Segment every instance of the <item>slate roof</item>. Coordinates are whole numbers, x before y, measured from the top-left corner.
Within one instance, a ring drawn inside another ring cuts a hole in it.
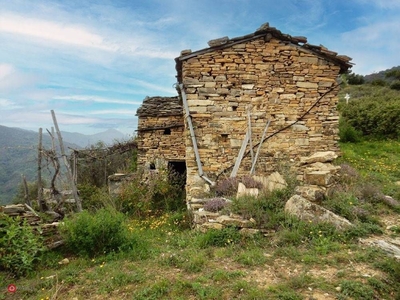
[[[340,55],[336,52],[328,50],[327,48],[321,45],[320,46],[309,44],[307,42],[307,38],[302,36],[293,36],[283,33],[274,27],[270,27],[269,23],[265,23],[253,33],[243,36],[237,37],[230,39],[226,37],[221,38],[209,41],[208,43],[210,47],[193,52],[190,50],[183,50],[180,56],[175,59],[176,63],[176,66],[178,82],[182,82],[182,61],[189,59],[198,55],[229,47],[233,45],[261,38],[263,38],[267,41],[273,37],[298,47],[308,50],[318,56],[334,63],[340,67],[342,73],[346,72],[353,64],[349,62],[353,59],[344,55]]]
[[[156,96],[154,97],[146,97],[143,102],[141,106],[137,110],[136,115],[140,117],[149,116],[166,116],[183,115],[183,109],[178,97],[179,96],[171,97],[166,97]]]

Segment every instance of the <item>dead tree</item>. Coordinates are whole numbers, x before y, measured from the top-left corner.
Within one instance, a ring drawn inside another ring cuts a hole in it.
[[[60,200],[60,193],[57,189],[55,183],[58,176],[60,172],[60,164],[59,159],[57,155],[54,140],[54,135],[47,130],[51,138],[52,142],[52,149],[50,150],[44,150],[43,153],[46,157],[48,161],[50,161],[53,166],[55,171],[51,180],[50,189],[52,197],[56,199],[58,203]],[[53,127],[52,130],[53,132]]]
[[[53,110],[51,110],[51,112],[53,120],[58,137],[62,158],[63,156],[64,163],[67,169],[67,174],[69,183],[72,188],[73,196],[75,200],[77,208],[77,211],[80,212],[82,211],[82,206],[81,201],[78,195],[77,189],[75,183],[73,179],[71,168],[68,161],[67,156],[66,156],[61,134],[58,125],[55,114]],[[60,203],[56,206],[58,207],[62,202],[61,200]]]

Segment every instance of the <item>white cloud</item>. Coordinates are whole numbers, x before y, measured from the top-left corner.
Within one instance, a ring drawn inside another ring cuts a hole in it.
[[[113,99],[95,96],[89,95],[71,95],[67,96],[53,96],[53,99],[60,100],[72,101],[93,102],[101,103],[120,104],[135,105],[139,105],[143,102],[141,101],[124,100],[118,99]]]
[[[159,40],[150,32],[139,31],[135,32],[129,31],[125,28],[119,29],[109,29],[97,24],[85,25],[72,22],[60,22],[53,20],[46,20],[9,13],[0,14],[0,32],[28,37],[35,42],[48,42],[53,47],[70,46],[88,50],[92,49],[123,55],[165,59],[172,59],[178,56],[178,51],[165,49],[159,44]],[[87,59],[96,61],[96,57],[100,55],[92,52],[89,57],[85,52],[79,54]],[[161,19],[158,26],[172,21],[168,19],[163,20]],[[102,54],[99,58],[108,60]],[[14,36],[8,36],[9,40],[15,38]],[[95,25],[97,30],[92,29]]]
[[[12,14],[2,14],[0,17],[0,31],[6,32],[14,34],[19,34],[41,39],[83,47],[97,48],[102,50],[111,51],[117,51],[118,47],[114,45],[106,43],[104,38],[97,34],[91,32],[87,29],[80,25],[72,25],[59,23],[31,18],[27,18]]]
[[[35,82],[36,80],[35,76],[28,74],[23,73],[16,69],[13,65],[9,64],[3,64],[0,64],[0,91],[4,92],[13,90],[18,89],[22,87],[26,87],[25,88]]]
[[[11,110],[15,109],[22,108],[22,106],[17,105],[13,102],[7,99],[4,99],[0,98],[0,109],[3,110]]]
[[[169,94],[175,94],[177,93],[172,85],[171,84],[171,88],[166,88],[159,85],[150,83],[145,81],[136,79],[132,79],[133,82],[138,84],[142,86],[151,90],[158,91]]]
[[[2,81],[4,80],[13,73],[15,72],[15,68],[12,65],[8,64],[0,64],[0,81]]]
[[[398,55],[400,52],[400,40],[394,37],[400,36],[400,20],[389,20],[377,23],[370,24],[342,34],[341,37],[342,42],[340,52],[353,57],[353,61],[356,65],[353,68],[354,72],[362,74],[367,74],[400,65],[400,59]]]
[[[92,124],[101,122],[102,121],[96,118],[90,118],[82,116],[69,115],[59,114],[58,116],[57,114],[57,119],[58,123],[66,125],[81,124],[87,124],[91,125]]]

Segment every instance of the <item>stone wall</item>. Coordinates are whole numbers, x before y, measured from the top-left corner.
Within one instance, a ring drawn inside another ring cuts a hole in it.
[[[295,161],[301,156],[306,156],[313,152],[330,150],[338,152],[338,113],[336,109],[338,88],[336,80],[341,70],[341,66],[307,49],[271,36],[267,40],[264,36],[207,51],[183,55],[179,58],[178,77],[183,83],[193,123],[203,169],[208,178],[214,180],[226,170],[228,175],[236,160],[247,130],[250,116],[252,145],[259,143],[267,121],[271,120],[266,136],[277,133],[262,144],[261,152],[256,169],[257,174],[271,174],[276,168],[276,164],[283,161]],[[190,136],[186,133],[187,194],[189,199],[196,196],[204,182],[199,179]],[[238,175],[249,174],[251,165],[250,154],[242,160]]]
[[[147,168],[166,168],[168,161],[185,161],[185,149],[183,111],[182,107],[179,103],[178,97],[153,97],[151,98],[146,98],[137,113],[139,117],[138,124],[138,165]]]

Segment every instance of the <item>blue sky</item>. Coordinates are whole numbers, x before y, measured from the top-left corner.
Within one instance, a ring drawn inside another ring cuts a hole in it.
[[[286,34],[306,36],[310,44],[321,44],[332,50],[353,58],[353,72],[360,74],[368,74],[400,65],[400,0],[180,0],[100,0],[96,1],[78,0],[59,1],[53,0],[0,0],[0,125],[36,130],[40,127],[50,129],[52,122],[50,110],[54,110],[61,130],[89,134],[101,132],[111,127],[132,136],[137,128],[136,110],[146,96],[172,96],[176,94],[173,86],[176,81],[174,58],[180,55],[180,51],[186,49],[198,50],[207,47],[207,41],[224,36],[234,37],[252,33],[263,23],[268,22]]]

